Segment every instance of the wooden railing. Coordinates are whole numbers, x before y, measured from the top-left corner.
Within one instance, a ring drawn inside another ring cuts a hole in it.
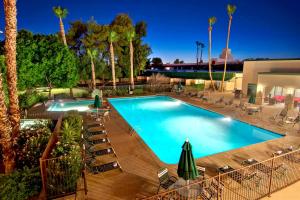
[[[163,192],[144,199],[147,200],[175,200],[180,199],[199,200],[203,199],[242,200],[254,200],[269,196],[273,193],[286,187],[300,180],[300,149],[282,155],[274,156],[270,159],[231,171],[208,179],[195,182],[186,186]]]

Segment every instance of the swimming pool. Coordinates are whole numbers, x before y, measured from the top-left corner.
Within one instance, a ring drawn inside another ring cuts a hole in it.
[[[195,158],[199,158],[226,151],[257,143],[282,137],[281,135],[248,124],[243,122],[226,117],[217,113],[196,107],[179,100],[165,96],[150,96],[146,97],[126,98],[110,98],[109,101],[112,105],[120,114],[135,130],[143,140],[162,161],[168,164],[173,164],[178,163],[182,146],[186,138],[188,138],[193,147],[193,153]]]
[[[65,111],[76,110],[80,112],[86,111],[90,109],[89,108],[88,106],[94,103],[94,100],[81,100],[77,101],[70,101],[65,102],[63,101],[53,102],[47,110],[48,111]]]

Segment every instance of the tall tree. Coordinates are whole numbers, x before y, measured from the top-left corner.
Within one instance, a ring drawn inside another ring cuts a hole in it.
[[[4,44],[5,51],[5,59],[7,79],[8,92],[9,100],[9,108],[7,114],[7,109],[4,102],[4,94],[2,82],[2,74],[0,80],[0,119],[1,143],[3,152],[3,156],[5,168],[5,173],[10,173],[14,170],[15,166],[15,154],[13,145],[19,135],[20,121],[20,116],[18,100],[17,82],[16,59],[16,48],[17,26],[17,19],[16,0],[3,0],[5,15],[5,46]]]
[[[132,29],[131,30],[126,32],[126,38],[129,44],[130,54],[130,78],[131,88],[134,89],[134,57],[133,59],[134,55],[133,42],[132,42],[135,37],[135,31],[136,30]]]
[[[227,35],[226,46],[225,53],[224,68],[222,80],[221,86],[221,90],[223,93],[224,89],[224,82],[226,74],[227,63],[228,55],[228,51],[230,35],[230,32],[232,20],[232,16],[234,13],[236,9],[236,6],[234,5],[228,4],[227,7],[227,13],[229,17],[228,30]]]
[[[65,33],[64,26],[62,19],[66,17],[68,13],[68,10],[59,6],[55,7],[53,7],[53,11],[55,15],[59,18],[60,31],[61,37],[63,41],[63,42],[66,46],[67,44]]]
[[[158,66],[163,65],[163,63],[162,59],[158,57],[153,57],[155,58],[152,58],[151,62],[153,63],[151,64]]]
[[[212,16],[214,17],[210,17],[208,21],[209,22],[209,26],[208,30],[209,34],[209,41],[208,56],[209,72],[209,74],[213,91],[215,91],[215,87],[212,76],[212,71],[211,60],[211,56],[212,40],[212,27],[214,23],[215,25],[216,19],[217,21],[216,17]]]
[[[94,61],[96,58],[98,53],[96,49],[91,50],[89,49],[88,48],[87,52],[89,56],[91,61],[91,65],[92,79],[92,89],[94,90],[96,87],[95,68]]]
[[[116,91],[116,82],[115,67],[115,63],[114,48],[113,43],[117,42],[118,40],[118,36],[116,32],[114,31],[110,31],[108,37],[109,46],[110,56],[111,65],[112,71],[113,87]]]

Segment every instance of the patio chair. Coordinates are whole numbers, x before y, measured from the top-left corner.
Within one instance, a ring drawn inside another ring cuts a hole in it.
[[[205,179],[205,174],[206,168],[202,167],[197,165],[196,168],[198,172],[199,176],[197,177],[203,180]]]
[[[208,199],[210,200],[211,199],[221,199],[224,188],[224,185],[221,181],[220,183],[214,178],[213,178],[209,186],[207,188],[203,189],[208,192],[209,195]],[[201,195],[201,197],[204,196],[204,197],[206,196],[207,197],[208,195]]]
[[[257,188],[259,186],[262,179],[257,173],[258,172],[246,173],[241,173],[239,169],[239,171],[235,171],[235,169],[230,166],[226,166],[219,168],[220,172],[227,173],[228,176],[235,181],[243,186],[249,181],[254,182]],[[251,187],[251,185],[247,186],[250,187]]]
[[[158,176],[159,182],[159,186],[157,192],[158,193],[161,187],[165,189],[167,189],[173,185],[177,180],[177,178],[173,176],[169,176],[168,170],[167,168],[163,168],[159,170],[157,174]]]

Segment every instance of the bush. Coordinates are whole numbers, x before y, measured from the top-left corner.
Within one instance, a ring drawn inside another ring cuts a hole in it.
[[[51,134],[51,132],[47,125],[39,124],[33,126],[29,129],[24,129],[20,131],[20,135],[17,142],[17,148],[18,146],[17,153],[16,166],[18,169],[22,169],[25,165],[26,166],[30,168],[38,167],[39,165],[39,159],[41,156],[46,147]]]
[[[19,96],[19,104],[21,109],[27,109],[31,107],[37,103],[42,102],[48,99],[44,96],[35,91],[33,91],[29,90],[24,93],[20,95]]]
[[[28,199],[28,198],[38,194],[40,192],[41,186],[41,180],[38,166],[37,168],[30,169],[26,167],[24,169],[15,171],[12,173],[8,175],[0,175],[0,199],[3,200],[23,200]]]

